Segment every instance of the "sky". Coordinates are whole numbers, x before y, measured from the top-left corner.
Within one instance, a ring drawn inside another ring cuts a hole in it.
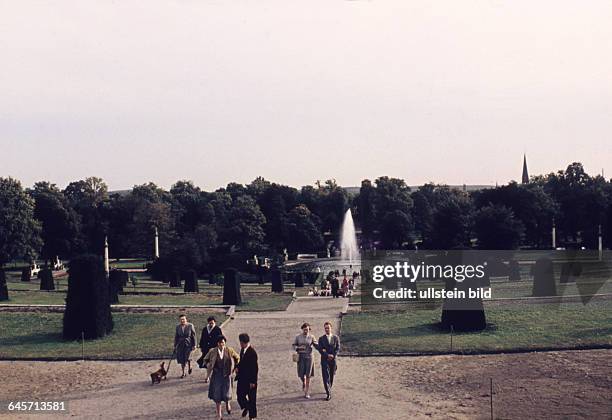
[[[0,176],[13,176],[27,186],[44,179],[61,186],[88,176],[101,176],[112,191],[151,181],[165,188],[184,178],[210,191],[231,182],[248,183],[258,176],[293,186],[312,185],[316,180],[335,179],[342,186],[358,186],[362,180],[386,175],[405,179],[407,183],[492,184],[520,180],[524,152],[532,175],[557,171],[578,160],[590,174],[612,173],[612,1],[445,0],[297,1],[290,0],[174,1],[0,0]]]

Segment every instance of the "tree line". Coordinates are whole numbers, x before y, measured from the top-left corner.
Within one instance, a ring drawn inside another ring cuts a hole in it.
[[[16,259],[69,259],[80,254],[102,254],[105,236],[110,244],[110,258],[151,257],[153,253],[153,231],[158,228],[161,253],[183,265],[203,271],[212,271],[243,262],[254,255],[274,256],[286,249],[289,253],[304,252],[325,254],[325,249],[333,240],[336,245],[345,210],[351,208],[361,233],[360,241],[362,248],[397,249],[418,247],[422,249],[452,249],[474,247],[485,249],[550,248],[553,222],[557,229],[558,244],[580,244],[589,248],[597,247],[598,228],[602,225],[605,247],[612,245],[612,183],[601,176],[589,176],[580,163],[573,163],[564,170],[531,178],[528,184],[510,183],[506,185],[469,192],[443,185],[427,184],[412,190],[403,179],[380,177],[374,181],[364,180],[357,194],[351,194],[332,180],[299,189],[271,182],[259,177],[247,185],[233,183],[212,192],[202,190],[190,181],[178,181],[167,191],[152,183],[140,185],[125,193],[111,193],[102,179],[94,177],[72,182],[63,190],[48,182],[37,182],[32,188],[24,189],[19,181],[12,178],[0,178],[0,265]]]

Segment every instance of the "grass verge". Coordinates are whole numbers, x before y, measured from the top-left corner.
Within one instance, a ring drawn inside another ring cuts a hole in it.
[[[144,358],[160,359],[169,358],[172,354],[174,332],[177,321],[176,314],[153,314],[113,313],[114,331],[104,338],[85,341],[85,357],[91,359],[121,359]],[[62,336],[62,325],[63,313],[3,313],[0,319],[0,359],[15,358],[30,358],[61,359],[81,358],[82,346],[81,341],[63,341]],[[206,322],[206,318],[211,314],[190,314],[190,321],[195,325],[198,336]],[[214,313],[221,324],[226,318],[223,314]]]
[[[592,302],[585,306],[580,303],[523,305],[496,307],[487,307],[486,315],[489,326],[484,331],[469,333],[457,333],[453,335],[452,351],[464,353],[495,352],[507,351],[596,347],[612,347],[612,306],[610,301]],[[400,311],[362,312],[350,313],[343,317],[342,326],[342,336],[343,350],[360,355],[379,353],[411,353],[436,354],[451,352],[451,338],[449,333],[443,332],[438,328],[441,313],[440,309],[422,309],[410,311]]]

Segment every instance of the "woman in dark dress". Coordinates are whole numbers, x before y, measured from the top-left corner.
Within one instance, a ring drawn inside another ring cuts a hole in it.
[[[182,369],[181,379],[185,377],[185,365],[188,365],[188,373],[191,374],[192,370],[190,363],[190,355],[193,350],[195,350],[196,342],[196,333],[193,324],[189,323],[185,315],[181,314],[179,317],[179,325],[176,327],[174,343],[177,363],[181,365]]]
[[[240,360],[239,354],[226,345],[226,337],[220,336],[217,340],[217,346],[211,349],[203,359],[207,368],[207,379],[210,378],[208,397],[216,403],[216,411],[217,419],[222,419],[222,412],[221,403],[225,401],[227,413],[231,415],[231,410],[230,401],[232,397],[232,380],[231,376]]]

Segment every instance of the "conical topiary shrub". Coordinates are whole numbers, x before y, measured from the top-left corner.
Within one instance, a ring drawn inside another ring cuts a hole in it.
[[[182,274],[183,280],[185,281],[184,286],[184,292],[188,292],[197,293],[199,292],[199,287],[197,279],[197,274],[195,270],[185,270]]]
[[[31,271],[29,267],[25,267],[22,269],[21,276],[21,281],[24,282],[30,282],[31,280]]]
[[[509,281],[520,281],[521,279],[520,267],[518,261],[514,260],[510,260],[512,261],[509,261]]]
[[[467,298],[449,299],[445,299],[442,307],[441,324],[442,329],[448,331],[452,330],[468,332],[469,331],[481,331],[487,327],[486,318],[483,302],[481,298]],[[467,297],[469,288],[474,289],[480,287],[479,282],[469,279],[461,283],[453,281],[455,287],[446,291],[455,289],[464,291]]]
[[[115,304],[119,302],[118,296],[119,292],[123,292],[123,284],[122,286],[121,272],[123,271],[114,269],[109,272],[109,295],[111,304]]]
[[[171,271],[168,275],[168,280],[169,286],[173,288],[177,288],[182,287],[181,278],[180,273],[177,271]]]
[[[236,270],[232,268],[229,268],[224,271],[223,305],[240,305],[242,302],[241,298],[240,285],[240,281],[237,274]]]
[[[8,289],[6,281],[6,277],[5,272],[3,268],[0,268],[0,301],[4,301],[9,300]]]
[[[45,291],[55,290],[55,285],[52,270],[48,268],[44,268],[39,271],[38,276],[40,280],[40,290],[47,290]]]
[[[127,286],[129,281],[129,273],[125,270],[118,270],[119,284],[119,292],[121,293],[123,292],[123,288]]]
[[[533,281],[532,296],[536,297],[543,296],[556,296],[556,285],[554,275],[554,269],[552,259],[545,257],[537,259],[533,269]]]
[[[151,263],[147,265],[147,271],[151,276],[154,281],[158,281],[166,283],[169,282],[170,276],[172,272],[175,268],[175,262],[167,258],[162,257],[156,259]]]
[[[263,285],[265,280],[266,272],[267,269],[263,266],[258,266],[257,269],[257,276],[258,284]]]
[[[443,330],[450,331],[479,331],[483,330],[487,327],[485,311],[482,298],[478,297],[469,297],[469,293],[470,289],[475,290],[483,286],[482,280],[475,277],[473,278],[467,278],[463,281],[459,282],[452,278],[447,278],[445,282],[445,287],[446,291],[451,291],[455,290],[464,292],[465,298],[448,298],[444,300],[442,308],[441,321],[440,325]],[[478,262],[472,254],[454,253],[449,255],[449,260],[444,261],[455,265],[470,265],[475,266]]]
[[[304,280],[303,273],[301,272],[296,272],[298,273],[294,273],[294,284],[296,288],[303,288],[304,286]]]
[[[281,272],[276,268],[275,268],[270,271],[271,283],[271,288],[272,292],[280,293],[283,292],[283,286]]]
[[[72,340],[81,338],[82,332],[87,340],[102,337],[111,332],[113,328],[113,321],[110,307],[109,288],[109,282],[105,275],[103,260],[97,255],[84,255],[71,260],[69,267],[68,289],[63,322],[63,338]]]

